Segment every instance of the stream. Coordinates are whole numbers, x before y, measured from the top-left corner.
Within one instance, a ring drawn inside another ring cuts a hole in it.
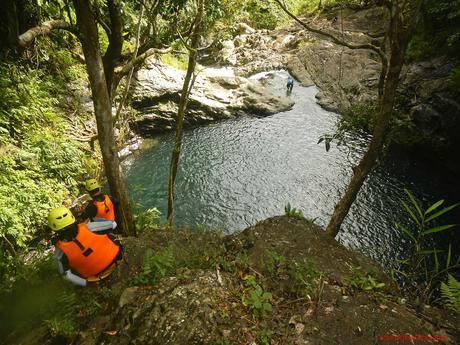
[[[334,133],[340,115],[323,110],[316,102],[315,96],[318,91],[317,87],[303,87],[296,84],[290,96],[296,103],[291,110],[266,117],[248,116],[227,120],[185,130],[181,157],[176,184],[175,224],[193,226],[202,225],[223,230],[229,233],[240,230],[268,217],[284,214],[284,207],[288,202],[322,227],[326,226],[335,205],[344,191],[352,173],[351,169],[364,153],[369,135],[348,134],[344,146],[333,145],[327,153],[324,144],[317,144],[321,135]],[[445,197],[447,205],[460,200],[460,189],[455,177],[423,161],[403,152],[391,152],[384,157],[381,163],[371,174],[363,186],[342,227],[338,240],[350,249],[357,249],[387,267],[395,267],[406,249],[406,242],[397,228],[396,223],[408,223],[408,216],[401,206],[400,199],[407,199],[403,188],[411,190],[418,199],[424,201],[424,206]],[[170,156],[174,141],[174,131],[155,136],[157,144],[125,160],[124,169],[128,182],[130,192],[135,202],[145,208],[157,207],[165,218],[167,203],[167,190]],[[288,74],[284,70],[259,73],[251,78],[263,80],[273,92],[280,95],[285,94],[285,87]]]

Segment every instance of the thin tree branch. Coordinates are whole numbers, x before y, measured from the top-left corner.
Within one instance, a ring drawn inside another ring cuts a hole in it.
[[[45,36],[49,34],[52,30],[59,29],[65,30],[71,32],[77,36],[77,29],[69,23],[65,21],[61,20],[51,20],[42,23],[41,25],[32,28],[28,30],[22,34],[18,37],[18,45],[23,48],[24,48],[34,41],[38,36]]]
[[[14,247],[14,246],[8,238],[3,234],[1,236],[6,244],[6,250],[9,252],[10,256],[15,257],[17,256],[17,253]]]
[[[172,47],[164,49],[160,49],[152,48],[128,62],[126,65],[117,67],[115,70],[113,80],[113,89],[115,90],[122,77],[128,74],[132,68],[136,68],[143,64],[146,59],[151,56],[155,54],[165,54],[173,51]]]
[[[129,73],[124,92],[122,99],[119,104],[116,114],[113,121],[114,121],[114,125],[115,125],[119,118],[125,102],[127,98],[134,69],[134,65],[133,65]],[[141,10],[139,15],[139,19],[137,25],[135,47],[135,51],[133,55],[133,60],[137,57],[139,46],[140,35],[140,31],[142,19],[144,12],[144,1],[142,1]],[[114,94],[115,93],[115,89],[113,89]]]
[[[176,137],[174,149],[173,148],[170,164],[169,178],[168,185],[168,200],[167,223],[167,228],[171,229],[174,211],[175,189],[175,182],[181,150],[183,131],[183,123],[185,111],[187,106],[188,98],[190,92],[196,77],[194,71],[196,64],[197,50],[203,16],[204,10],[204,0],[198,0],[197,8],[196,23],[192,35],[191,48],[189,51],[189,58],[187,71],[185,76],[180,99],[178,109],[176,120]]]
[[[107,23],[103,20],[101,16],[99,7],[97,3],[97,1],[94,6],[95,6],[95,8],[94,15],[98,25],[99,23],[106,33],[107,37],[110,37],[112,33],[111,30],[111,29]]]

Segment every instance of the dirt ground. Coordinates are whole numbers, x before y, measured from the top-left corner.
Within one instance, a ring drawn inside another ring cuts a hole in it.
[[[117,305],[106,315],[98,316],[73,342],[77,344],[271,344],[377,344],[385,342],[399,344],[458,343],[459,320],[434,308],[416,313],[402,298],[397,287],[378,265],[360,254],[350,251],[325,235],[320,228],[304,219],[288,217],[275,217],[261,222],[236,235],[224,236],[215,233],[182,231],[176,232],[158,231],[144,234],[141,238],[125,240],[130,268],[119,272],[118,281],[113,282],[113,288],[121,294]],[[142,271],[144,256],[147,247],[158,253],[167,248],[171,248],[175,259],[179,264],[174,273],[153,284],[126,287],[130,277]],[[360,278],[366,280],[369,276],[382,286],[367,290],[365,285],[358,287],[352,285]],[[249,301],[252,293],[271,305],[270,311],[260,311],[255,300]],[[260,288],[259,292],[248,282],[252,279]],[[269,292],[265,300],[260,296]]]

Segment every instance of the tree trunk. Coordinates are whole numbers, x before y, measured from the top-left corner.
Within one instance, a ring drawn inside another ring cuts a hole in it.
[[[361,187],[374,165],[382,149],[385,131],[389,122],[393,109],[394,97],[398,83],[400,71],[403,64],[403,53],[398,51],[393,54],[390,59],[390,67],[387,75],[382,99],[378,117],[375,125],[373,135],[367,151],[358,165],[354,169],[353,176],[343,196],[335,207],[334,212],[326,229],[326,233],[333,237],[338,234],[340,227],[357,195]]]
[[[105,171],[110,189],[113,196],[119,200],[119,209],[117,210],[121,220],[120,228],[124,235],[135,235],[135,230],[134,221],[126,187],[122,175],[119,162],[117,146],[115,141],[113,129],[111,106],[112,106],[105,77],[98,38],[98,33],[95,21],[89,5],[89,0],[74,0],[75,9],[77,18],[77,24],[80,31],[82,47],[85,57],[86,65],[91,87],[98,132],[98,136],[104,163]]]
[[[106,79],[109,95],[111,98],[115,91],[112,84],[113,78],[114,70],[116,63],[120,58],[122,49],[123,41],[122,35],[123,23],[121,14],[122,8],[121,4],[119,0],[108,0],[107,5],[109,12],[110,19],[111,25],[110,24],[111,33],[109,37],[109,45],[103,57],[104,71]]]
[[[170,170],[168,188],[168,202],[167,227],[171,228],[174,210],[175,190],[175,182],[180,154],[181,150],[183,130],[183,120],[189,94],[194,80],[191,82],[193,72],[195,68],[200,29],[201,29],[202,19],[204,9],[203,0],[198,0],[198,10],[196,20],[195,28],[192,35],[192,39],[187,71],[184,81],[176,120],[176,136],[175,145],[172,153],[170,165]]]
[[[404,62],[404,55],[419,14],[420,2],[415,4],[415,10],[404,24],[404,20],[402,8],[404,4],[394,0],[391,7],[391,18],[388,33],[391,54],[388,66],[382,65],[382,73],[386,73],[384,84],[383,93],[379,102],[379,112],[376,121],[371,141],[365,154],[358,165],[353,169],[354,173],[345,193],[336,206],[326,230],[327,235],[334,237],[338,234],[340,227],[365,180],[373,167],[383,147],[385,133],[393,111],[394,99],[399,80],[400,72]]]

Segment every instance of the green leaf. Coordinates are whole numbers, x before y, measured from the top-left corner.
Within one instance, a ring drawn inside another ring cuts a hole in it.
[[[444,251],[442,250],[429,249],[425,250],[421,250],[416,252],[415,254],[418,255],[429,255],[433,254],[437,251],[439,253],[443,253]]]
[[[399,224],[397,224],[397,227],[402,231],[405,236],[411,240],[412,240],[413,243],[417,243],[417,241],[413,234],[405,227]]]
[[[451,244],[449,244],[448,253],[446,261],[446,271],[449,268],[451,260]]]
[[[421,233],[422,235],[423,236],[424,236],[428,234],[435,233],[450,229],[451,228],[455,226],[457,224],[449,224],[451,225],[436,226],[438,227],[431,228],[426,230]]]
[[[412,203],[416,209],[418,213],[419,214],[421,219],[425,218],[424,217],[421,209],[418,203],[413,195],[409,190],[405,189],[406,194],[408,195]]]
[[[446,213],[447,212],[448,212],[459,205],[460,205],[460,203],[456,203],[443,209],[432,215],[424,221],[426,222],[424,223],[428,223],[429,221],[433,220]]]
[[[257,301],[254,301],[253,307],[256,309],[261,309],[262,307],[262,302],[259,300],[255,300]]]
[[[442,199],[438,201],[432,205],[426,210],[424,214],[425,216],[430,213],[436,209],[444,203],[444,199]]]
[[[272,298],[272,294],[269,292],[265,292],[264,294],[263,292],[262,299],[267,300]]]
[[[269,303],[264,303],[263,307],[264,311],[271,312],[272,310],[272,305]]]
[[[414,213],[409,207],[402,199],[401,202],[403,206],[411,217],[419,226],[421,225],[419,220]]]

